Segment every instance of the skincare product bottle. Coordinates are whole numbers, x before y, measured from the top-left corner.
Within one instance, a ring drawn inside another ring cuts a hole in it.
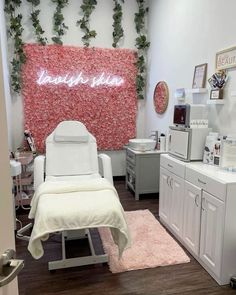
[[[166,149],[166,139],[165,134],[161,133],[160,138],[160,149],[161,151],[165,151]]]
[[[213,165],[214,163],[214,152],[216,143],[218,143],[218,138],[219,134],[215,132],[210,132],[206,139],[204,150],[203,159],[203,163]]]

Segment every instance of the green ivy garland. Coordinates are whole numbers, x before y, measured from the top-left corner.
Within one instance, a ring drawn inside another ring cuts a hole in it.
[[[146,35],[144,34],[145,24],[145,18],[147,11],[148,13],[148,8],[145,8],[145,0],[136,0],[138,5],[138,11],[135,15],[134,21],[135,23],[136,31],[138,34],[138,36],[135,41],[135,45],[138,50],[136,66],[137,66],[138,72],[136,79],[136,88],[139,100],[140,99],[144,99],[144,93],[146,74],[146,63],[145,58],[146,52],[150,45],[150,43],[147,39]]]
[[[42,36],[43,35],[45,31],[42,28],[40,24],[39,19],[40,10],[38,8],[37,10],[34,8],[40,4],[40,0],[27,0],[28,2],[32,4],[32,11],[30,15],[30,18],[32,22],[32,24],[34,28],[35,33],[37,41],[42,45],[46,45],[47,42],[47,38]]]
[[[6,13],[10,15],[9,22],[9,31],[8,29],[9,34],[14,41],[14,53],[13,58],[11,62],[12,67],[11,72],[11,85],[14,92],[19,93],[21,89],[21,72],[22,64],[24,64],[26,60],[26,57],[23,50],[23,46],[24,44],[22,40],[22,34],[23,30],[21,22],[22,20],[22,14],[16,14],[16,10],[21,4],[21,0],[5,0],[5,7],[4,9]]]
[[[14,42],[14,55],[11,63],[12,67],[11,78],[11,84],[14,91],[19,93],[21,89],[21,69],[22,65],[27,60],[23,50],[23,45],[22,36],[23,28],[21,23],[22,19],[22,14],[16,14],[16,9],[21,6],[22,0],[5,0],[5,11],[9,16],[9,33]],[[137,66],[138,72],[136,80],[136,87],[139,99],[144,99],[144,94],[146,71],[146,62],[145,58],[146,52],[150,45],[150,42],[148,41],[144,32],[145,26],[145,17],[148,10],[145,6],[145,0],[136,0],[138,5],[138,12],[136,13],[134,18],[135,26],[138,36],[135,41],[135,45],[138,50],[136,66]],[[80,7],[83,13],[83,18],[76,22],[85,33],[82,39],[84,46],[88,47],[90,43],[90,38],[95,38],[97,34],[95,30],[90,30],[89,25],[90,17],[97,4],[97,0],[83,0],[83,1]],[[69,0],[51,0],[52,2],[57,4],[56,10],[53,16],[53,30],[57,36],[52,37],[52,41],[57,44],[63,44],[61,38],[65,33],[68,28],[64,22],[64,17],[62,13],[63,8],[68,5]],[[115,5],[113,10],[114,14],[113,15],[113,42],[112,46],[116,48],[120,39],[123,37],[124,32],[121,23],[123,15],[121,2],[124,3],[124,0],[113,0]],[[45,45],[48,39],[42,36],[44,32],[39,21],[39,16],[40,10],[34,8],[40,4],[40,0],[26,0],[33,5],[32,6],[31,18],[37,39],[40,44]]]
[[[90,44],[90,40],[91,38],[95,38],[97,34],[95,30],[90,30],[89,27],[89,23],[90,17],[97,4],[97,1],[95,0],[83,0],[83,2],[80,7],[83,13],[83,15],[82,19],[78,20],[76,24],[85,32],[84,36],[82,38],[82,42],[83,42],[85,47],[88,47]]]
[[[113,25],[112,25],[114,29],[113,32],[113,42],[112,46],[115,48],[116,48],[119,41],[123,36],[124,35],[124,31],[121,24],[122,19],[123,15],[121,3],[120,5],[119,0],[114,0],[115,5],[113,11],[114,11],[113,18]],[[124,0],[121,0],[122,3],[124,3]]]
[[[52,37],[52,41],[56,44],[64,45],[63,44],[62,40],[61,42],[61,38],[64,34],[65,35],[66,30],[68,30],[68,26],[65,25],[64,21],[64,17],[62,13],[62,9],[69,4],[69,0],[52,0],[52,2],[57,4],[56,10],[53,16],[53,31],[55,32],[56,36]]]

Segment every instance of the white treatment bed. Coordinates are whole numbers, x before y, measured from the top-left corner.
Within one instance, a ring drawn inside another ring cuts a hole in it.
[[[118,247],[120,257],[123,252],[130,244],[130,239],[128,227],[124,216],[124,212],[117,193],[113,185],[111,162],[109,157],[104,154],[97,155],[97,147],[95,138],[90,134],[82,123],[77,121],[64,121],[59,124],[46,140],[46,156],[40,156],[36,157],[34,165],[34,179],[35,193],[31,203],[31,209],[29,214],[29,218],[34,219],[34,225],[29,242],[28,249],[35,259],[39,259],[44,254],[42,242],[49,238],[49,233],[62,232],[62,260],[49,261],[49,270],[99,263],[107,262],[108,258],[106,254],[98,255],[95,252],[89,230],[90,228],[109,227],[111,231],[114,241]],[[87,235],[92,255],[83,257],[71,258],[66,258],[65,240],[78,238],[82,238]],[[99,167],[103,168],[102,177],[99,173]],[[100,163],[97,162],[100,157]]]

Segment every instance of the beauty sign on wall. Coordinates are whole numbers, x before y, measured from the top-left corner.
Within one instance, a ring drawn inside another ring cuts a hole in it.
[[[44,151],[45,139],[54,129],[58,123],[64,120],[78,120],[84,123],[89,131],[96,137],[99,149],[104,150],[114,150],[121,149],[127,143],[129,139],[136,136],[136,127],[137,97],[135,84],[137,71],[135,64],[136,59],[134,50],[121,49],[84,48],[54,45],[42,46],[35,44],[27,44],[24,49],[27,57],[27,61],[23,68],[23,85],[22,90],[24,102],[24,119],[25,129],[30,130],[35,139],[36,145],[39,151]]]
[[[222,70],[231,68],[235,68],[236,66],[236,46],[217,52],[216,55],[216,69],[218,70]]]

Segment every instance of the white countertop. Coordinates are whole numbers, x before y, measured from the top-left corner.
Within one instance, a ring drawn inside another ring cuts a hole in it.
[[[217,166],[205,164],[202,162],[191,162],[187,163],[186,167],[197,171],[204,174],[205,175],[217,180],[218,180],[227,184],[232,183],[236,183],[236,172],[230,172],[223,169],[221,169]]]
[[[207,176],[220,181],[221,182],[228,184],[232,183],[236,183],[236,172],[231,172],[221,169],[217,166],[205,164],[203,162],[199,161],[193,162],[195,161],[189,162],[185,162],[177,159],[169,155],[163,155],[164,157],[168,157],[168,159],[170,159],[174,161],[176,161],[184,165],[188,169],[192,169]]]
[[[143,155],[148,154],[167,154],[167,151],[158,150],[154,149],[156,150],[143,151],[140,151],[132,149],[131,148],[127,146],[127,149],[131,150],[133,153],[138,154],[145,154]]]

